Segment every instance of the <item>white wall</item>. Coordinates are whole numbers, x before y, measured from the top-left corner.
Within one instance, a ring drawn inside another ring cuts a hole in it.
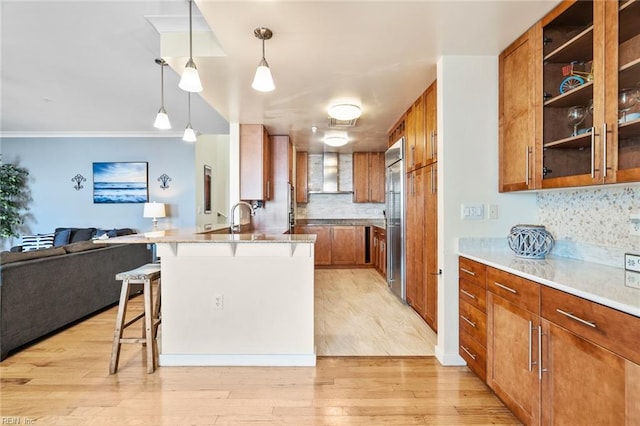
[[[443,56],[438,61],[438,215],[438,249],[439,265],[443,272],[438,285],[438,342],[436,348],[436,355],[442,364],[452,365],[465,363],[458,354],[458,277],[457,240],[461,237],[506,237],[512,225],[519,223],[535,223],[537,216],[536,193],[498,194],[498,61],[496,56]],[[498,205],[499,218],[495,220],[462,221],[460,212],[462,203],[489,203]]]
[[[195,151],[196,223],[199,226],[205,226],[209,224],[227,223],[227,216],[229,212],[229,135],[203,135],[198,137],[195,147]],[[212,167],[212,211],[208,214],[204,214],[204,165]]]
[[[167,203],[168,217],[159,220],[159,227],[195,227],[194,145],[185,143],[178,138],[2,138],[2,155],[4,163],[17,161],[30,172],[29,186],[33,200],[26,223],[27,228],[24,233],[50,233],[57,227],[96,227],[108,229],[126,227],[142,230],[150,228],[152,220],[142,217],[143,204],[93,204],[92,162],[144,161],[148,163],[149,200]],[[82,190],[75,190],[71,180],[78,173],[86,178]],[[158,177],[164,173],[171,177],[168,189],[161,189]],[[17,241],[3,241],[4,249]]]

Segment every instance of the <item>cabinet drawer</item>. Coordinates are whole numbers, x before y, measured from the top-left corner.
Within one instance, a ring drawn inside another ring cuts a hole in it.
[[[459,299],[466,302],[475,307],[481,311],[486,313],[486,289],[473,284],[473,281],[468,280],[462,276],[460,276],[459,283]]]
[[[487,289],[493,293],[533,313],[538,314],[540,309],[540,286],[539,284],[500,270],[489,267],[487,269]]]
[[[486,383],[486,348],[484,347],[469,335],[461,330],[459,337],[459,352],[462,357],[467,363],[469,368]]]
[[[640,318],[613,309],[549,287],[542,286],[541,293],[541,305],[542,317],[580,336],[640,365]]]
[[[461,300],[459,301],[459,326],[460,330],[465,332],[475,339],[479,343],[486,348],[486,314],[475,308],[469,304]]]
[[[486,284],[485,280],[486,276],[486,265],[479,263],[463,257],[459,257],[459,277],[464,278],[481,287],[486,288]]]

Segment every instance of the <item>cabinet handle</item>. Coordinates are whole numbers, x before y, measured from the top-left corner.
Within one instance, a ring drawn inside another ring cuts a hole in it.
[[[463,289],[460,289],[460,292],[464,294],[470,298],[475,300],[476,298],[476,296],[471,293],[468,292]]]
[[[477,327],[476,323],[475,323],[464,316],[465,315],[460,315],[460,319],[461,318],[470,325],[475,328],[477,328]]]
[[[476,273],[474,272],[461,267],[460,266],[460,270],[472,276],[476,276]]]
[[[533,325],[532,321],[529,321],[528,328],[529,326],[528,352],[528,372],[532,372],[533,365],[537,364],[537,362],[532,360],[532,344],[533,334],[532,332],[537,328]]]
[[[433,131],[431,133],[431,155],[432,159],[435,158],[435,148],[436,140],[435,135],[436,137],[436,133],[437,132]]]
[[[474,360],[476,360],[476,356],[471,353],[467,348],[462,345],[460,345],[460,348],[469,356]]]
[[[431,193],[434,194],[436,193],[435,182],[435,171],[432,167],[430,171],[431,179]]]
[[[540,381],[542,378],[542,374],[543,372],[547,372],[547,369],[542,367],[542,336],[544,335],[542,332],[542,327],[540,324],[538,327],[538,376]]]
[[[603,178],[607,177],[607,122],[603,123]]]
[[[494,284],[499,287],[510,292],[514,294],[516,294],[518,293],[517,290],[514,289],[500,283],[494,281]]]
[[[267,184],[267,199],[271,198],[270,197],[270,182],[268,179]]]
[[[597,328],[595,322],[582,319],[582,318],[576,316],[571,313],[560,309],[556,309],[557,312],[584,325],[585,325],[589,326],[593,328]]]
[[[592,127],[591,130],[591,139],[590,137],[591,143],[591,178],[594,179],[595,177],[595,127]]]
[[[529,186],[530,176],[529,178],[530,173],[529,156],[530,152],[528,144],[525,148],[526,148],[525,159],[525,172],[526,176],[525,179],[525,183],[527,187]]]
[[[412,145],[411,148],[411,165],[412,167],[415,163],[415,145]]]

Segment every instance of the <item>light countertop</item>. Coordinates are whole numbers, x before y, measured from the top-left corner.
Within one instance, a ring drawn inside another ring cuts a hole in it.
[[[640,281],[637,274],[627,273],[624,269],[565,257],[549,256],[543,260],[534,260],[519,258],[510,250],[498,250],[494,248],[478,246],[474,247],[459,247],[458,254],[464,257],[539,283],[627,313],[635,316],[640,317]]]
[[[96,241],[107,244],[140,243],[285,243],[289,244],[296,243],[315,243],[316,235],[296,234],[276,234],[254,233],[249,232],[236,234],[218,233],[208,230],[196,228],[189,229],[179,229],[157,230]]]

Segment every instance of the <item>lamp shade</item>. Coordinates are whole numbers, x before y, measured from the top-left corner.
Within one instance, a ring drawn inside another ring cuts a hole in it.
[[[150,203],[144,203],[143,217],[148,218],[153,218],[166,217],[165,204],[163,203],[152,202]]]
[[[260,62],[257,68],[252,85],[252,88],[258,91],[266,92],[273,91],[275,87],[270,69],[267,61],[263,58]]]
[[[186,142],[196,142],[197,138],[196,132],[195,132],[190,123],[186,126],[183,136],[182,140]]]
[[[161,107],[156,116],[155,123],[154,121],[154,126],[155,128],[164,130],[171,129],[171,126],[168,115],[164,107]]]
[[[179,84],[179,88],[185,91],[190,92],[201,92],[203,89],[196,66],[193,60],[189,59],[184,68]]]

